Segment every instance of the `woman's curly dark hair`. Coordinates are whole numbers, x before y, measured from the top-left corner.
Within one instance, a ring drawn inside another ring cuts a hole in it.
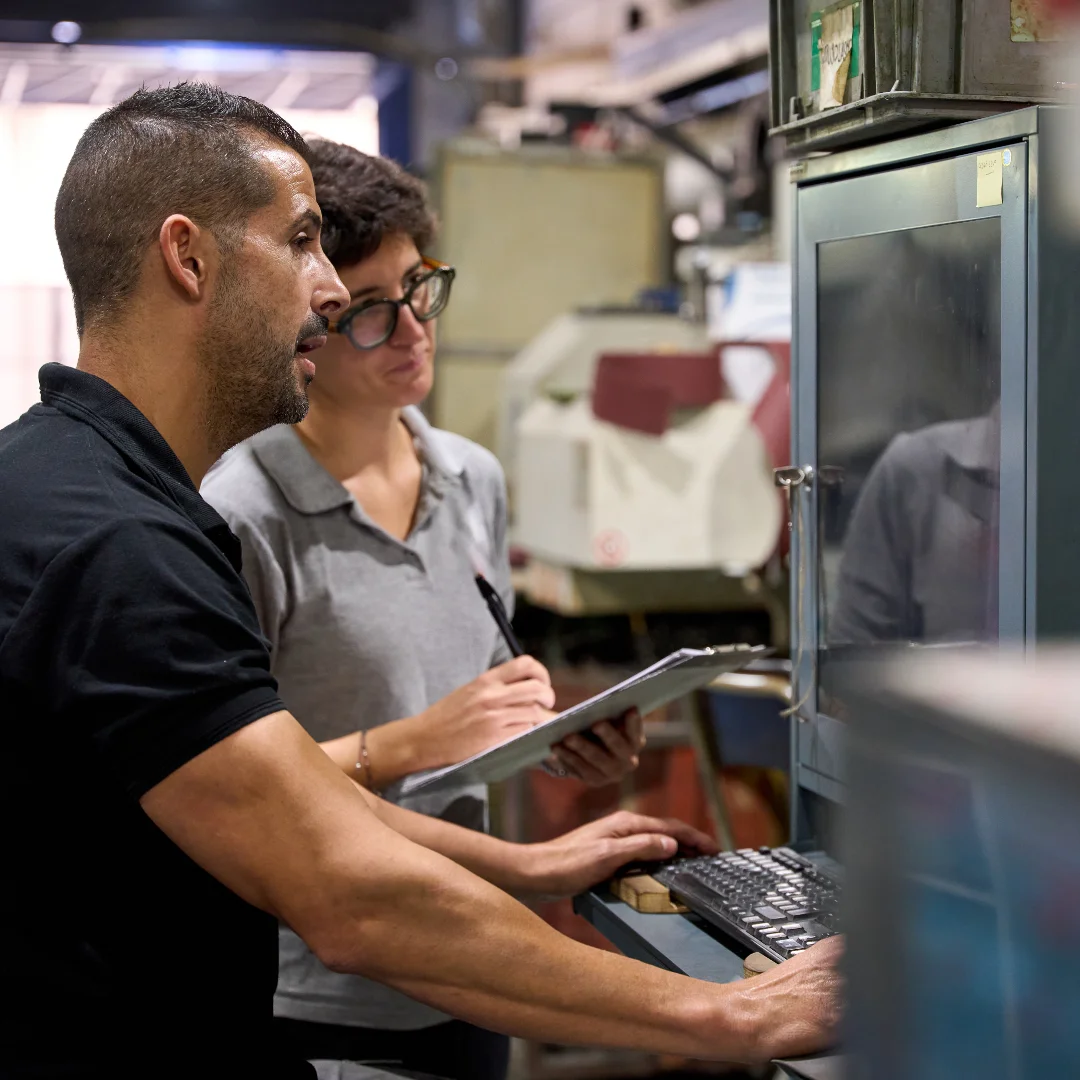
[[[323,214],[322,247],[336,268],[353,265],[373,255],[387,235],[402,234],[411,238],[422,253],[432,243],[437,229],[436,217],[428,205],[424,184],[390,160],[369,155],[344,144],[313,138],[308,140],[309,152],[308,158],[315,184],[317,200]]]

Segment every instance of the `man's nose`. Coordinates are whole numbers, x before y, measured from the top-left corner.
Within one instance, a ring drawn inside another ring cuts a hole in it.
[[[312,301],[312,309],[319,314],[330,319],[346,309],[351,299],[348,289],[344,285],[330,261],[324,259],[324,268],[316,287]]]

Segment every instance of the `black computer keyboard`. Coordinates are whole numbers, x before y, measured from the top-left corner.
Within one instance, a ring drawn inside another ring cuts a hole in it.
[[[809,859],[787,848],[742,849],[717,855],[673,860],[652,874],[694,913],[749,945],[755,951],[782,962],[817,941],[837,933],[841,885],[839,867],[829,859],[812,855]]]

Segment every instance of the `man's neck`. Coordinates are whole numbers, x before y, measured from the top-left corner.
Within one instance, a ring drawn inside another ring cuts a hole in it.
[[[363,472],[375,471],[390,474],[412,453],[411,442],[402,422],[402,410],[398,408],[366,408],[362,406],[344,406],[313,397],[306,418],[296,427],[308,449],[328,472],[343,483]]]
[[[77,367],[104,380],[125,397],[146,417],[174,452],[197,488],[224,448],[208,446],[205,395],[194,375],[195,365],[179,363],[175,365],[163,364],[159,355],[156,362],[141,362],[137,350],[126,348],[122,338],[114,337],[106,341],[87,332],[81,344]]]

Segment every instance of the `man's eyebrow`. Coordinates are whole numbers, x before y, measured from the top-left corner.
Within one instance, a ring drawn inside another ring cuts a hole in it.
[[[386,291],[381,285],[373,285],[353,291],[350,295],[352,300],[360,299],[362,297]],[[422,258],[402,274],[402,281],[423,266],[423,260]]]
[[[314,209],[308,208],[289,226],[290,233],[306,224],[311,226],[320,231],[322,227],[322,219],[320,214]]]

